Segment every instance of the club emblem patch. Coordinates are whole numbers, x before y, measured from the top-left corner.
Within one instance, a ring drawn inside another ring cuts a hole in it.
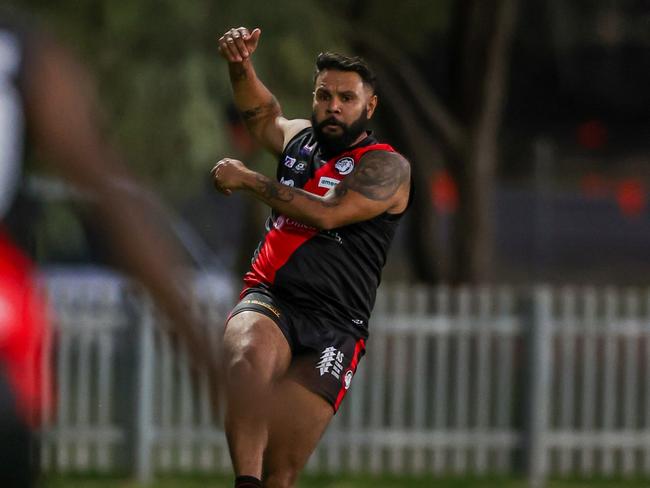
[[[351,384],[352,379],[353,375],[353,371],[352,370],[348,370],[345,374],[344,379],[344,386],[346,390],[348,390]]]
[[[349,157],[345,157],[338,160],[335,164],[335,169],[342,175],[346,175],[352,172],[354,168],[354,162],[353,158]]]

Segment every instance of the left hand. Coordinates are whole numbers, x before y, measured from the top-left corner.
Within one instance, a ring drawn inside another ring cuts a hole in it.
[[[243,189],[245,178],[250,171],[241,161],[230,158],[224,158],[215,165],[211,171],[215,188],[220,192],[228,196],[234,190]]]

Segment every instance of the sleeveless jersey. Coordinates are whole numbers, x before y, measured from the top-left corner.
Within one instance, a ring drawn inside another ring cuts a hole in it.
[[[371,219],[330,230],[319,230],[273,211],[266,224],[266,233],[254,255],[251,269],[244,277],[245,286],[242,296],[251,287],[265,287],[297,309],[333,320],[359,337],[368,337],[368,320],[373,307],[387,253],[401,215],[384,213]],[[395,152],[391,146],[379,143],[370,135],[360,143],[329,159],[324,158],[311,128],[306,128],[295,136],[287,145],[279,160],[277,176],[280,183],[322,196],[351,173],[363,155],[368,151],[379,150]]]
[[[23,97],[21,91],[27,44],[27,30],[5,19],[0,12],[0,377],[0,382],[10,386],[17,412],[26,423],[32,426],[38,424],[42,412],[51,406],[51,394],[49,365],[50,333],[48,311],[42,292],[35,278],[35,269],[29,258],[19,249],[9,237],[3,226],[18,190],[23,158],[25,125]]]

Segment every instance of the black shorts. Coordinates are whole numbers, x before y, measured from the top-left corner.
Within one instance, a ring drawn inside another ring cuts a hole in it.
[[[242,311],[253,311],[263,314],[275,322],[284,335],[291,349],[293,357],[289,375],[308,389],[326,399],[336,412],[349,388],[360,359],[365,353],[365,340],[347,331],[343,327],[313,313],[307,314],[281,300],[266,288],[251,288],[246,290],[240,301],[233,309],[228,320]]]

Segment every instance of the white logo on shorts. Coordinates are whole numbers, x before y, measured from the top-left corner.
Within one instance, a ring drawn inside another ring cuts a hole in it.
[[[323,350],[316,368],[320,371],[320,375],[322,376],[327,373],[331,374],[337,379],[339,379],[342,372],[344,359],[345,358],[343,353],[332,346],[330,346]]]
[[[352,379],[353,375],[353,371],[352,370],[348,370],[345,374],[344,379],[344,386],[346,390],[348,390],[351,384]]]

